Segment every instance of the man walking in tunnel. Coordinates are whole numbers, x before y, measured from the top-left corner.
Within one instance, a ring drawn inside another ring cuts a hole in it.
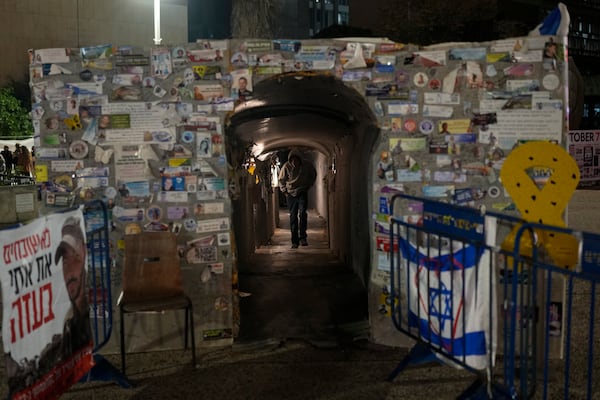
[[[308,199],[307,192],[314,183],[316,178],[316,170],[310,162],[303,160],[298,150],[294,149],[289,152],[287,163],[285,162],[279,174],[279,185],[280,189],[286,196],[289,210],[292,248],[298,248],[298,245],[307,246],[307,217]]]

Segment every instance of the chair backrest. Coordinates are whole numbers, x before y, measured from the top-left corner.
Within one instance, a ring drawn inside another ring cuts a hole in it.
[[[125,235],[125,256],[122,274],[122,291],[119,302],[141,301],[164,298],[183,294],[182,277],[180,266],[180,261],[177,249],[176,235],[171,232],[142,232],[141,234]]]

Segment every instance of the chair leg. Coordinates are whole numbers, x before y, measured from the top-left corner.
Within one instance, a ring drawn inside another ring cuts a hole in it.
[[[189,308],[190,317],[189,315],[190,329],[192,350],[192,362],[193,368],[196,368],[196,357],[195,336],[194,322],[193,315],[193,309],[191,305]],[[186,330],[186,336],[187,334],[187,328]]]
[[[126,376],[125,369],[126,371],[125,350],[125,346],[124,325],[124,314],[123,309],[124,308],[120,307],[120,339],[121,361],[121,371],[124,376]]]
[[[185,309],[185,322],[184,327],[185,325],[184,334],[184,349],[187,349],[188,347],[188,332],[189,326],[190,310],[190,306],[187,306]]]

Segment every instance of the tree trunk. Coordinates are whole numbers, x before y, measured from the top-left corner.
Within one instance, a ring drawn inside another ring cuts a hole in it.
[[[231,23],[232,38],[272,38],[276,36],[275,22],[275,18],[278,0],[233,0],[232,4]]]

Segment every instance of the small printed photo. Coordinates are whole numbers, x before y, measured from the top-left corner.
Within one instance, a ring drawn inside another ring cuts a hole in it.
[[[154,87],[156,83],[155,79],[152,77],[145,77],[143,81],[143,86],[146,88],[154,88]]]
[[[112,100],[119,100],[136,101],[141,100],[142,96],[142,92],[140,86],[129,85],[127,86],[120,86],[113,90],[112,95]]]
[[[73,98],[72,98],[67,101],[67,105],[66,112],[71,115],[79,114],[78,113],[79,105],[77,99]]]
[[[242,69],[244,70],[231,71],[232,81],[232,92],[231,94],[234,99],[244,100],[251,97],[253,93],[252,79],[250,73],[247,69]]]
[[[55,100],[50,102],[50,108],[54,111],[58,111],[62,110],[63,106],[63,101],[59,100]]]
[[[211,155],[211,141],[210,137],[199,137],[198,140],[196,150],[196,156],[200,158],[201,157],[210,157]]]
[[[106,114],[102,115],[98,118],[98,128],[101,129],[110,129],[111,127],[111,120],[110,115]]]
[[[248,59],[247,55],[243,52],[237,52],[232,55],[231,59],[231,63],[234,67],[239,68],[247,67],[248,65]]]
[[[178,234],[180,233],[182,228],[182,224],[177,222],[171,222],[169,225],[171,229],[170,229],[172,233]]]
[[[58,129],[60,124],[57,116],[53,116],[49,118],[48,117],[45,121],[45,124],[46,128],[50,130],[54,130]]]
[[[147,209],[146,215],[148,220],[153,221],[157,221],[161,219],[162,215],[162,210],[160,207],[156,206],[152,206]]]
[[[185,61],[186,51],[181,47],[175,47],[172,51],[172,57],[174,62],[178,62]]]
[[[136,85],[141,85],[143,80],[142,79],[142,75],[140,74],[117,74],[113,76],[112,83],[116,85],[125,85],[129,86]]]

